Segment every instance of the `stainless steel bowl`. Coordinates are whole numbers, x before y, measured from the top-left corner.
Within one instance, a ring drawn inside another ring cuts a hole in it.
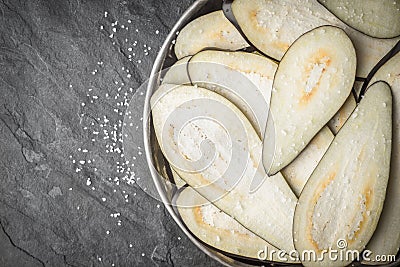
[[[204,244],[187,229],[176,210],[172,204],[175,191],[167,181],[172,179],[167,171],[168,165],[163,156],[155,136],[150,114],[150,98],[161,83],[161,76],[162,70],[169,67],[176,61],[173,50],[173,41],[176,37],[176,33],[192,20],[204,14],[220,9],[222,5],[222,0],[198,0],[191,5],[181,17],[172,29],[164,42],[154,63],[152,71],[148,82],[144,106],[143,120],[144,146],[148,165],[157,191],[166,208],[176,223],[190,240],[202,251],[215,260],[226,266],[237,266],[241,267],[258,266],[290,266],[280,263],[269,263],[258,261],[251,261],[223,253],[211,247]],[[400,262],[399,256],[397,261],[385,266],[398,266]],[[355,263],[351,266],[369,266]]]

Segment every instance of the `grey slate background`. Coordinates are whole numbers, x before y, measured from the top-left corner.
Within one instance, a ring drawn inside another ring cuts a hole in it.
[[[132,150],[138,156],[128,162],[121,154],[124,111],[129,100],[138,96],[135,106],[130,106],[137,133],[137,140],[141,139],[140,96],[137,88],[146,80],[158,50],[170,29],[193,0],[106,0],[102,1],[64,0],[0,0],[0,266],[113,266],[213,266],[219,265],[194,247],[177,227],[160,202],[150,197],[134,182],[149,176],[140,144]]]

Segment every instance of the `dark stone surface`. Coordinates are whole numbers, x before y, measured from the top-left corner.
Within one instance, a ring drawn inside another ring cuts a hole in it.
[[[149,175],[140,143],[137,147],[137,158],[127,163],[122,154],[122,126],[126,104],[149,75],[153,61],[162,42],[173,25],[193,0],[126,0],[91,1],[71,0],[0,0],[0,260],[0,266],[119,266],[214,266],[218,265],[195,247],[177,227],[161,203],[146,194],[133,180]],[[134,110],[138,114],[132,114],[136,119],[142,110],[139,104]],[[143,135],[139,128],[138,136]],[[141,125],[140,117],[137,126]]]

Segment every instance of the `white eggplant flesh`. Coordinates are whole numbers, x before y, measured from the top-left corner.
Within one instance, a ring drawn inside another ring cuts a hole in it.
[[[354,0],[350,1],[346,0],[318,0],[324,6],[332,13],[349,26],[367,35],[378,38],[393,38],[400,35],[400,0]]]
[[[349,256],[345,256],[336,260],[324,253],[329,250],[338,250],[345,255],[350,251],[357,251],[361,254],[376,229],[383,206],[389,175],[392,139],[392,97],[390,88],[385,82],[378,82],[371,86],[363,99],[338,134],[308,181],[301,194],[296,208],[294,222],[294,237],[296,249],[301,255],[305,251],[314,251],[318,260],[302,259],[302,264],[306,266],[346,266],[354,260]]]
[[[188,75],[187,69],[187,65],[191,58],[191,56],[187,56],[177,61],[177,62],[167,69],[165,74],[162,80],[162,84],[166,83],[167,84],[188,85],[190,84],[190,79]]]
[[[205,49],[214,48],[233,51],[242,49],[249,46],[243,37],[224,15],[222,11],[216,11],[202,16],[192,21],[183,28],[178,35],[175,45],[175,53],[178,59],[195,54]]]
[[[327,150],[334,138],[334,136],[327,126],[324,126],[321,130],[311,141],[307,146],[298,156],[298,157],[281,171],[282,174],[296,195],[298,197],[299,197],[306,183],[314,170]]]
[[[337,26],[345,30],[354,44],[357,54],[357,76],[365,78],[382,57],[386,55],[397,42],[400,38],[388,39],[379,39],[368,36],[346,25],[315,0],[235,0],[232,5],[232,9],[235,17],[242,30],[250,42],[261,51],[273,58],[279,61],[295,40],[303,34],[317,27],[325,25],[330,25]]]
[[[274,80],[270,106],[272,114],[268,118],[264,141],[263,162],[268,174],[276,173],[293,161],[317,133],[322,129],[341,107],[349,96],[354,83],[356,67],[356,58],[354,48],[350,40],[344,31],[339,28],[331,26],[323,26],[306,33],[293,43],[278,66]]]
[[[224,97],[237,106],[248,119],[256,130],[259,136],[263,138],[267,119],[274,75],[277,68],[277,64],[268,58],[255,54],[243,52],[233,52],[213,51],[209,50],[198,53],[191,59],[188,68],[189,75],[192,83],[199,86],[216,92]]]
[[[240,224],[234,219],[219,209],[214,205],[210,203],[203,197],[190,187],[187,187],[179,193],[176,203],[180,216],[187,227],[195,236],[205,243],[213,247],[226,252],[244,257],[257,259],[266,257],[266,260],[278,262],[295,262],[290,260],[290,257],[283,257],[267,252],[278,251],[278,249],[270,244],[247,229]]]
[[[260,139],[250,123],[237,107],[223,97],[214,92],[203,88],[192,86],[180,86],[163,84],[155,93],[151,99],[153,121],[157,139],[164,154],[170,164],[179,175],[183,179],[198,192],[220,209],[234,218],[245,227],[274,246],[287,251],[294,249],[292,231],[294,211],[297,199],[280,173],[268,178],[262,167],[261,162],[262,143]]]
[[[328,126],[334,135],[336,135],[343,126],[349,117],[356,107],[356,102],[355,98],[353,94],[350,94],[350,95],[346,101],[340,109],[330,121],[329,120]]]
[[[398,253],[400,245],[400,233],[399,229],[400,221],[400,53],[398,53],[379,69],[370,82],[370,84],[380,80],[385,81],[391,86],[393,98],[393,137],[391,166],[387,192],[383,210],[381,216],[378,226],[371,240],[367,246],[368,250],[372,251],[371,259],[374,259],[376,255],[395,255]],[[367,262],[371,264],[384,264],[385,262],[381,261],[379,262]]]

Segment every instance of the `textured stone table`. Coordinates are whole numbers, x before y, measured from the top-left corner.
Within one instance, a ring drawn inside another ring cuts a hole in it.
[[[0,238],[0,266],[113,266],[214,266],[218,265],[195,247],[176,226],[161,203],[144,192],[138,181],[149,176],[141,142],[141,95],[137,90],[148,76],[159,47],[173,25],[193,0],[105,0],[101,1],[65,0],[0,0]],[[129,160],[122,153],[123,121],[127,103],[134,97],[130,126],[137,130],[137,146],[132,146],[132,153],[138,154]]]

